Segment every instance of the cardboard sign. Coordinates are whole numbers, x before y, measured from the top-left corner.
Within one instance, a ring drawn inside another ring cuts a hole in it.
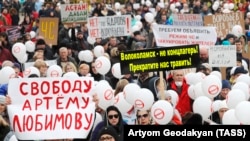
[[[7,32],[8,37],[9,41],[15,41],[22,36],[21,35],[19,28],[18,30],[18,26],[14,26],[11,28],[7,28],[6,32]]]
[[[245,33],[244,31],[245,31],[244,14],[241,12],[230,12],[232,13],[224,14],[218,14],[214,15],[204,16],[204,26],[211,26],[216,27],[217,36],[223,38],[225,38],[228,33],[230,33],[233,27],[233,26],[237,25],[241,25],[241,26],[243,30],[243,33]]]
[[[39,27],[39,35],[43,37],[44,37],[45,42],[48,44],[55,45],[57,45],[58,35],[58,31],[59,19],[57,18],[50,18],[42,17],[40,18]]]
[[[88,16],[88,4],[86,3],[78,3],[74,4],[62,4],[61,7],[61,19],[62,23],[83,23],[87,22]]]
[[[38,140],[55,139],[78,138],[86,138],[90,131],[94,123],[95,115],[95,104],[92,100],[92,92],[94,85],[94,81],[92,77],[87,77],[71,78],[71,79],[60,77],[55,78],[37,78],[33,79],[29,78],[14,78],[9,81],[8,88],[8,93],[11,98],[12,103],[8,107],[8,112],[11,126],[17,138],[21,140]]]
[[[202,15],[200,14],[173,14],[173,25],[178,26],[203,26],[203,22]]]
[[[137,51],[130,51],[122,52],[120,53],[121,71],[122,74],[135,73],[141,72],[162,71],[187,68],[192,68],[196,67],[199,63],[199,45],[195,44],[197,45],[191,45],[162,48],[152,49],[148,49]]]
[[[104,38],[114,36],[116,37],[121,36],[129,36],[131,33],[131,16],[129,15],[123,15],[119,16],[113,16],[97,17],[93,17],[88,19],[88,28],[89,36],[93,38]]]
[[[155,25],[152,27],[156,42],[157,46],[164,47],[174,46],[185,45],[198,44],[201,46],[214,46],[217,40],[217,36],[216,32],[215,27],[205,27],[201,26],[197,27],[183,26],[163,25]]]
[[[236,46],[234,45],[227,45],[229,46],[221,45],[215,45],[217,46],[213,46],[209,47],[209,62],[210,66],[215,67],[231,67],[236,66]]]

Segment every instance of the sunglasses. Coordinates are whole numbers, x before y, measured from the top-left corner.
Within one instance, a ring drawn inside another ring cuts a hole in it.
[[[114,114],[116,115],[108,115],[108,118],[111,119],[116,118],[117,119],[119,117],[118,114]]]
[[[141,115],[137,115],[137,117],[138,119],[144,117],[144,118],[148,117],[148,114],[145,114]]]

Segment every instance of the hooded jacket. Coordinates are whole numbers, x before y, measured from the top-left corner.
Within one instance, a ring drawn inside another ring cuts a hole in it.
[[[118,108],[112,105],[108,107],[105,112],[104,116],[103,121],[99,122],[94,129],[91,135],[90,141],[98,141],[98,136],[101,128],[109,126],[115,127],[114,128],[116,131],[118,135],[118,141],[123,141],[124,128],[124,124],[125,126],[126,124],[123,120],[122,115]],[[109,111],[112,111],[110,110],[115,111],[118,113],[119,119],[118,124],[115,126],[114,126],[109,123],[107,115],[108,115]]]

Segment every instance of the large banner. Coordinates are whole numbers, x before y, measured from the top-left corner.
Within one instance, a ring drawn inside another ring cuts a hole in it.
[[[88,19],[88,28],[89,36],[93,38],[104,38],[114,36],[116,37],[121,36],[130,36],[131,32],[131,16],[129,15],[123,15],[119,16],[113,16],[97,17],[93,17]]]
[[[211,46],[215,45],[217,38],[215,27],[203,27],[201,26],[197,27],[183,26],[163,25],[155,25],[152,27],[157,46],[162,47],[176,46],[183,45],[199,44],[201,46]]]
[[[39,27],[39,35],[43,37],[44,37],[45,42],[49,45],[51,44],[52,45],[57,45],[58,35],[58,31],[59,19],[57,18],[52,18],[42,17],[40,18]]]
[[[54,78],[34,78],[36,79],[28,78],[16,78],[10,79],[8,87],[8,93],[11,98],[12,104],[8,106],[8,112],[11,126],[16,135],[18,139],[23,140],[34,140],[55,139],[78,138],[86,138],[90,131],[94,123],[95,111],[95,104],[92,100],[92,96],[91,96],[94,85],[94,81],[92,77],[87,77],[71,78],[71,79],[60,77]]]
[[[61,7],[61,19],[62,23],[83,23],[87,22],[88,16],[88,4],[86,3],[80,3],[76,4],[62,4]]]
[[[203,22],[202,15],[200,14],[173,14],[173,25],[178,26],[203,26]]]
[[[211,26],[216,27],[217,36],[223,38],[225,38],[227,34],[231,32],[233,27],[233,26],[237,25],[241,25],[242,29],[243,29],[243,33],[245,33],[244,30],[245,30],[244,15],[242,12],[230,12],[232,13],[224,14],[218,14],[206,16],[204,16],[204,26]]]
[[[187,68],[192,68],[196,67],[199,63],[199,45],[187,45],[185,46],[172,47],[162,48],[152,49],[148,49],[137,51],[130,51],[122,52],[120,53],[121,71],[122,74],[135,73],[141,72],[162,71]]]
[[[231,67],[236,66],[236,50],[236,46],[234,45],[229,45],[227,46],[223,45],[214,45],[216,46],[211,46],[209,49],[209,62],[210,66],[215,67]]]

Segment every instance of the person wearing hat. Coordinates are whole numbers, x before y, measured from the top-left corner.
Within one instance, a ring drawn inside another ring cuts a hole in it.
[[[84,33],[80,30],[78,30],[75,43],[74,42],[75,48],[72,49],[78,52],[82,51],[83,50],[92,50],[92,46],[89,45],[85,39],[84,41]]]
[[[28,60],[28,62],[34,62],[39,59],[43,60],[47,60],[45,56],[44,55],[44,51],[46,51],[42,48],[36,48],[33,55],[31,59]]]
[[[222,87],[221,91],[218,96],[215,97],[214,100],[225,100],[228,94],[231,89],[231,84],[229,80],[224,79],[223,81],[222,79]]]
[[[219,110],[214,111],[209,118],[209,119],[217,124],[222,124],[222,119],[225,112],[229,110],[228,106],[227,105],[226,100],[222,100],[219,102],[218,109]]]
[[[242,74],[248,74],[248,70],[244,70],[246,69],[242,66],[237,66],[233,72],[233,74],[231,76],[230,81],[232,85],[235,84],[237,78]]]
[[[49,46],[50,45],[47,45],[44,39],[40,38],[41,39],[37,39],[36,45],[36,49],[44,49],[44,57],[49,60],[51,60],[55,59],[54,56],[54,54],[52,50]]]
[[[118,135],[115,129],[111,126],[106,126],[102,128],[101,128],[97,138],[97,141],[107,141],[105,140],[112,141],[119,141]]]
[[[132,38],[129,38],[127,46],[128,48],[128,50],[136,50],[135,44],[138,42],[141,42],[145,44],[144,46],[146,46],[146,44],[145,40],[146,40],[141,33],[141,31],[135,31],[131,37]]]
[[[90,141],[98,141],[98,135],[101,128],[105,127],[110,126],[115,129],[116,135],[117,133],[119,138],[118,141],[123,141],[124,133],[124,125],[128,125],[127,124],[123,119],[122,115],[120,111],[116,106],[112,105],[108,107],[107,107],[105,111],[103,121],[100,121],[95,127],[91,133]]]

